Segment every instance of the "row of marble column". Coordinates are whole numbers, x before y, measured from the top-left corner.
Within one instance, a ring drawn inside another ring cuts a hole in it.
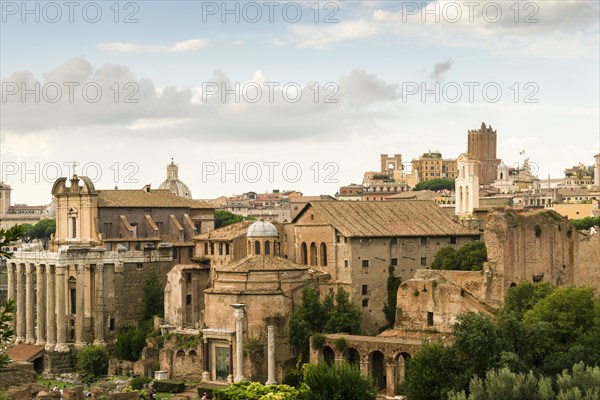
[[[67,344],[67,296],[66,275],[67,267],[63,265],[58,265],[27,263],[9,263],[8,268],[8,298],[16,300],[16,311],[13,316],[13,324],[16,335],[15,343],[23,343],[44,346],[47,351],[68,352],[69,348]],[[85,274],[86,266],[78,263],[76,285],[75,346],[80,347],[86,345],[85,336]],[[95,264],[94,272],[95,278],[94,343],[104,345],[104,331],[103,264]],[[34,289],[34,273],[36,284]],[[36,300],[34,305],[34,296]]]

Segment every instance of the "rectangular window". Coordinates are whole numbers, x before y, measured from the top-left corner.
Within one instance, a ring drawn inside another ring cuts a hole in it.
[[[362,294],[363,296],[368,295],[368,285],[362,285]]]
[[[427,325],[428,327],[432,327],[433,325],[433,312],[428,312],[427,315]]]
[[[427,266],[427,257],[422,257],[421,260],[421,266]]]
[[[398,259],[396,258],[392,258],[391,261],[391,265],[393,266],[397,266],[398,264]]]
[[[397,246],[398,244],[398,239],[396,238],[392,238],[391,243],[392,246]]]
[[[341,242],[341,239],[340,235],[336,235],[336,242],[339,243]]]
[[[347,268],[349,267],[349,262],[348,260],[344,260],[344,267]]]
[[[426,237],[422,237],[420,240],[421,247],[422,246],[427,246],[428,242],[428,238]]]
[[[369,267],[369,260],[362,260],[362,265],[363,269],[368,269]]]
[[[187,295],[186,298],[186,305],[191,305],[192,303],[192,295]]]
[[[140,271],[143,270],[143,263],[136,263],[136,270]]]
[[[188,272],[187,274],[186,272],[186,281],[187,283],[191,283],[192,279],[192,274]]]
[[[367,308],[369,305],[369,299],[363,299],[362,302],[362,306],[363,308]]]
[[[193,258],[194,254],[194,250],[193,248],[189,248],[188,251],[188,258],[191,258],[189,259]]]
[[[109,331],[113,332],[115,329],[115,320],[114,318],[110,318],[109,321]]]
[[[205,242],[204,245],[204,254],[207,255],[208,253],[208,242]]]
[[[225,254],[228,255],[230,254],[230,247],[229,243],[226,243],[225,246]]]
[[[219,243],[218,245],[218,249],[219,255],[223,255],[223,243]]]
[[[450,244],[456,244],[457,242],[457,237],[453,236],[451,236],[450,239]]]

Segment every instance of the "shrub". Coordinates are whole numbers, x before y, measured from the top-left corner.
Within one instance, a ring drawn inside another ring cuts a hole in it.
[[[256,382],[242,381],[229,386],[227,388],[214,390],[214,394],[218,400],[301,400],[306,398],[305,390],[299,389],[286,385],[274,385],[266,386]]]
[[[107,374],[108,370],[108,364],[109,356],[106,348],[99,346],[95,346],[87,346],[78,350],[77,355],[77,370],[81,377],[82,382],[90,384],[102,376]]]
[[[312,347],[314,350],[318,350],[322,348],[324,344],[326,339],[325,335],[321,334],[322,333],[318,333],[312,336]]]
[[[340,352],[341,352],[346,348],[347,344],[346,339],[343,337],[339,337],[341,338],[336,339],[334,344],[335,344],[336,349]]]
[[[139,390],[143,389],[144,385],[148,384],[148,383],[152,382],[152,378],[143,376],[139,376],[141,377],[134,377],[131,381],[131,388],[135,390]]]
[[[130,326],[125,326],[118,331],[115,353],[116,357],[122,360],[134,361],[138,361],[145,346],[146,331]]]
[[[185,391],[185,383],[176,381],[156,380],[153,385],[154,389],[158,392],[169,393],[181,393]]]
[[[359,369],[346,363],[330,366],[325,363],[307,364],[303,365],[304,377],[304,382],[309,388],[308,400],[374,400],[377,395],[377,390],[370,379],[362,375]]]
[[[203,386],[200,386],[197,388],[198,394],[199,399],[200,397],[201,399],[205,392],[206,393],[209,399],[215,398],[214,397],[213,390],[212,388],[208,388]]]

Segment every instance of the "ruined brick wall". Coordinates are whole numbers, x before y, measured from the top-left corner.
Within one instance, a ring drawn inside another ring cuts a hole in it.
[[[34,382],[35,378],[35,372],[32,363],[16,362],[12,362],[5,368],[0,369],[0,389],[6,389],[10,387],[18,386]]]
[[[548,211],[524,214],[519,214],[509,211],[500,211],[490,214],[487,220],[484,234],[484,238],[488,252],[489,267],[503,276],[503,283],[505,288],[524,281],[536,281],[547,282],[559,286],[574,283],[574,272],[577,266],[578,242],[577,232],[565,218],[552,211]]]
[[[57,373],[65,373],[74,371],[76,366],[76,355],[77,353],[75,349],[72,349],[68,352],[63,353],[54,351],[52,352],[46,352],[44,358],[44,368],[46,372]]]
[[[595,296],[600,296],[600,233],[590,235],[578,234],[579,238],[578,265],[575,271],[574,278],[574,283],[577,285],[590,285],[594,290]]]

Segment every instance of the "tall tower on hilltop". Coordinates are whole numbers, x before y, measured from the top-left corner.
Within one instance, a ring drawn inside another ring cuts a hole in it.
[[[488,128],[483,121],[479,130],[468,130],[468,155],[479,162],[476,172],[481,185],[488,185],[494,182],[497,175],[497,171],[500,161],[497,157],[496,153],[497,147],[497,136],[496,131],[492,129],[491,124]]]

